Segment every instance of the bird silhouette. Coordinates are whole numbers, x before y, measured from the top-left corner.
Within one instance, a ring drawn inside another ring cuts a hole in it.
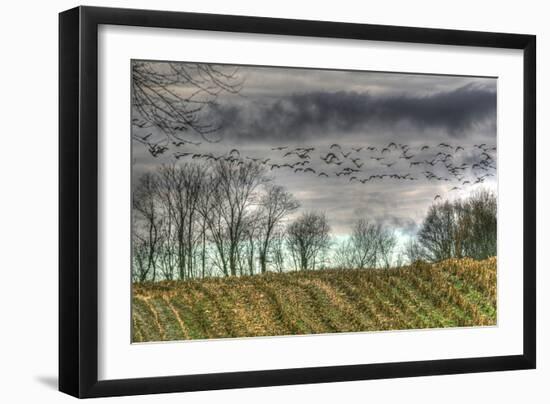
[[[334,160],[339,160],[339,159],[334,153],[330,152],[324,157],[323,156],[319,157],[326,162],[325,163],[329,164]]]
[[[185,152],[180,152],[182,153],[177,153],[173,156],[177,159],[191,155],[193,153]]]

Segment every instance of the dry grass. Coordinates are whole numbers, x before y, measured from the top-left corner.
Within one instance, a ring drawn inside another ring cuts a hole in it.
[[[496,256],[483,261],[467,259],[449,260],[436,264],[418,263],[404,268],[385,270],[331,270],[260,275],[248,277],[166,282],[134,285],[133,308],[133,338],[134,342],[305,334],[469,326],[484,326],[496,324]]]

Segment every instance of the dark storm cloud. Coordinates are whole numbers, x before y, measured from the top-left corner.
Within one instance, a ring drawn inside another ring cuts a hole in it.
[[[332,92],[316,91],[297,93],[279,97],[272,101],[266,98],[256,101],[219,105],[217,109],[225,132],[231,136],[232,133],[249,140],[273,137],[291,139],[315,136],[320,132],[333,131],[346,132],[374,127],[386,129],[401,125],[408,125],[417,130],[444,130],[449,137],[462,138],[468,131],[483,125],[494,125],[496,114],[496,93],[493,89],[476,85],[467,85],[456,89],[427,95],[404,94],[400,95],[374,94],[367,92],[343,91]],[[496,128],[490,127],[492,133]]]

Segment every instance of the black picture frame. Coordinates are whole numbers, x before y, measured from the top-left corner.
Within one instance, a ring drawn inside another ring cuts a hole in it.
[[[480,372],[536,368],[536,67],[536,36],[526,35],[315,21],[175,12],[85,7],[78,7],[59,14],[59,251],[59,391],[81,398],[283,385]],[[98,179],[98,28],[99,24],[316,37],[481,47],[518,49],[523,51],[524,69],[523,86],[524,197],[523,262],[523,351],[521,355],[489,357],[288,369],[98,381]]]

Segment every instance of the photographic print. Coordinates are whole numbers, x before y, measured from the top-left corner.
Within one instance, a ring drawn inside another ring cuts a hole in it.
[[[132,342],[143,342],[447,328],[495,326],[497,318],[497,78],[483,77],[213,64],[188,62],[131,60],[132,214]]]

